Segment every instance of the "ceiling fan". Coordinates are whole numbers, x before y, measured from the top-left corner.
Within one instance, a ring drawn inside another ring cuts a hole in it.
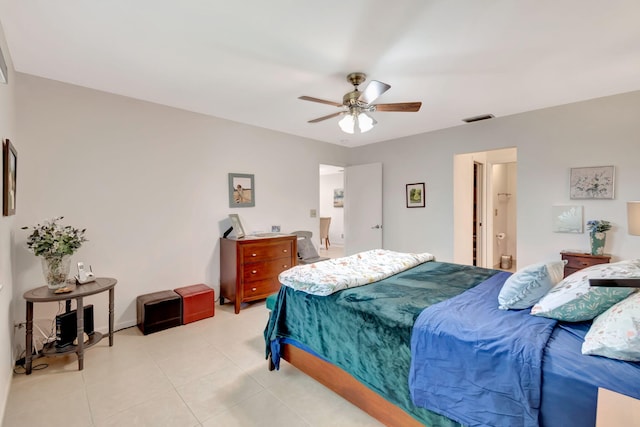
[[[330,101],[308,96],[300,96],[299,99],[314,102],[322,103],[342,108],[346,106],[346,110],[341,111],[334,113],[308,121],[308,123],[315,123],[342,115],[345,115],[339,122],[339,126],[344,132],[352,134],[357,132],[362,133],[366,132],[372,129],[377,122],[368,113],[377,111],[390,112],[418,112],[421,106],[421,102],[392,103],[384,104],[372,104],[378,97],[390,89],[390,85],[379,81],[373,80],[369,82],[362,92],[358,90],[358,86],[366,80],[365,73],[355,72],[347,75],[347,81],[354,85],[354,90],[345,94],[342,103]]]

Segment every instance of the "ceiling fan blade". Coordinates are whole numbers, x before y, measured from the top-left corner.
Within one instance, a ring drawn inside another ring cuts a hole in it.
[[[389,89],[391,86],[385,83],[375,80],[371,80],[358,98],[358,101],[361,101],[369,105],[372,102]]]
[[[410,102],[406,103],[402,103],[380,104],[374,105],[376,111],[391,112],[415,112],[419,111],[422,103],[420,102]]]
[[[342,107],[344,105],[341,103],[339,103],[331,101],[321,99],[308,96],[300,96],[298,99],[314,102],[326,104],[331,105],[338,107]]]
[[[308,123],[316,123],[322,121],[341,115],[345,113],[345,111],[341,111],[341,112],[334,113],[326,116],[321,117],[311,120],[308,121]]]

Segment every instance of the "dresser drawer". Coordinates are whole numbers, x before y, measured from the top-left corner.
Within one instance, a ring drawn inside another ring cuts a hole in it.
[[[244,296],[244,300],[262,299],[274,293],[278,292],[280,286],[280,282],[273,278],[263,280],[251,282],[246,282],[243,287]]]
[[[271,244],[253,244],[243,245],[242,250],[243,258],[245,263],[250,263],[278,258],[289,257],[290,259],[293,249],[292,241],[284,241]]]
[[[277,277],[280,273],[292,267],[291,262],[291,257],[283,258],[268,261],[243,264],[243,277],[245,282],[257,281],[269,278]]]
[[[604,263],[609,262],[600,258],[590,257],[586,257],[574,255],[568,256],[563,254],[563,259],[567,260],[566,268],[571,269],[582,269],[587,267]]]
[[[568,261],[564,268],[564,277],[565,277],[578,271],[588,267],[600,264],[609,263],[611,256],[609,255],[593,255],[586,253],[561,252],[562,259]]]

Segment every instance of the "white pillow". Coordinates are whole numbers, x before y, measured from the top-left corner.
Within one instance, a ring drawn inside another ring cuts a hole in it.
[[[640,361],[640,293],[636,292],[624,300],[616,304],[595,319],[585,338],[582,348],[582,354],[603,356],[610,358],[628,361]]]
[[[563,279],[564,266],[567,262],[562,260],[530,265],[518,271],[509,277],[505,282],[498,297],[499,308],[504,310],[511,309],[524,309],[532,307],[537,302],[553,287]]]
[[[601,314],[615,304],[624,299],[637,289],[632,288],[604,287],[590,287],[589,278],[640,278],[640,259],[619,262],[595,265],[576,272],[567,277],[549,291],[531,310],[530,314],[560,320],[574,322],[590,320]]]

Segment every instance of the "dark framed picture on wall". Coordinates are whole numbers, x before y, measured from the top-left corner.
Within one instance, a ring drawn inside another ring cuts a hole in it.
[[[17,161],[17,153],[9,139],[3,140],[3,215],[6,216],[14,215],[16,210],[16,197]]]
[[[406,208],[416,208],[425,207],[425,183],[413,183],[411,184],[406,184]]]
[[[233,208],[236,207],[255,207],[255,193],[254,174],[247,174],[229,173],[228,177],[229,185],[229,207]]]

